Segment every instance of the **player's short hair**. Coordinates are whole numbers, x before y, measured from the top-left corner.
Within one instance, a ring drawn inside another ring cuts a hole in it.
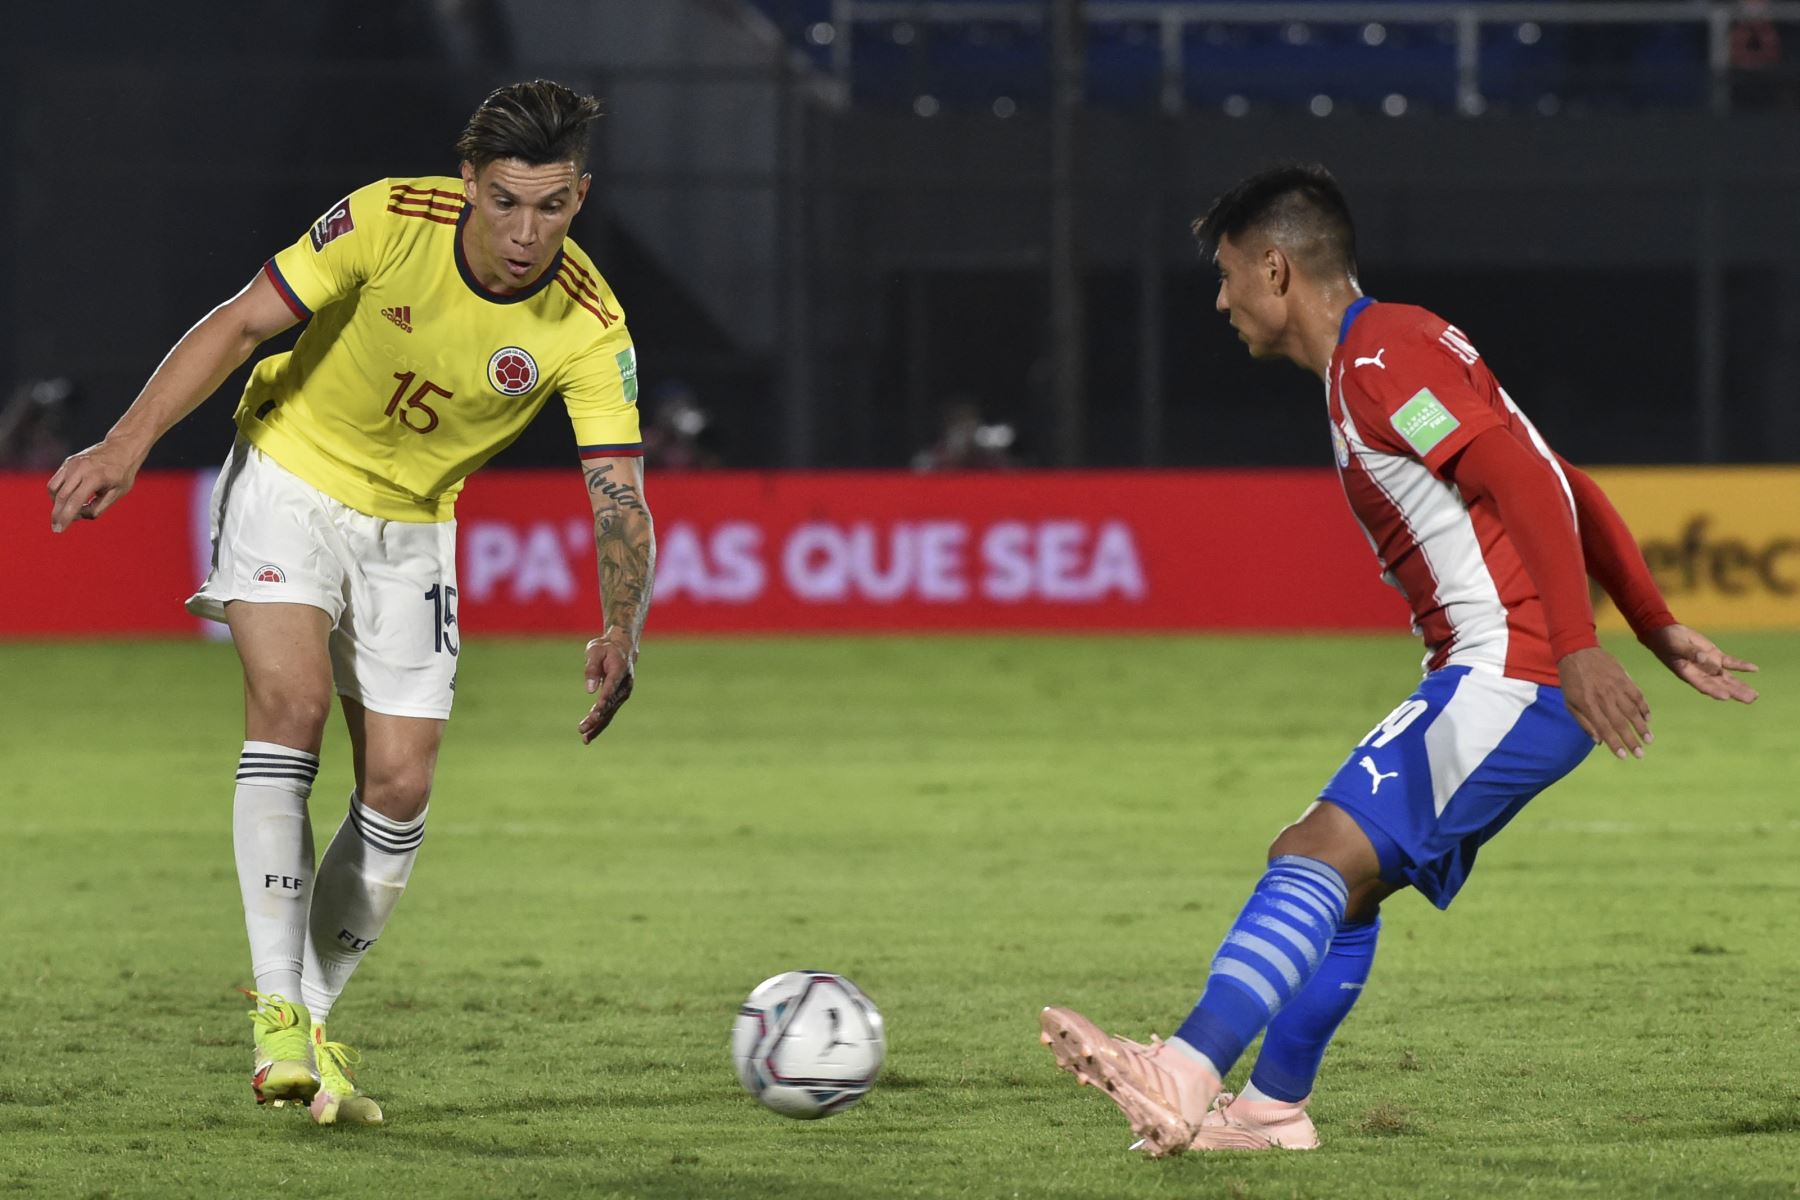
[[[1191,226],[1208,260],[1216,255],[1218,243],[1225,236],[1240,242],[1247,233],[1263,233],[1284,250],[1299,269],[1316,279],[1342,272],[1354,278],[1357,272],[1354,226],[1342,189],[1327,168],[1314,164],[1288,164],[1271,168],[1246,178],[1217,199],[1208,212]]]
[[[516,159],[534,165],[573,161],[579,172],[585,167],[589,129],[602,112],[599,100],[552,81],[540,79],[503,86],[487,96],[470,118],[454,146],[461,159],[470,163],[477,171],[497,159]]]

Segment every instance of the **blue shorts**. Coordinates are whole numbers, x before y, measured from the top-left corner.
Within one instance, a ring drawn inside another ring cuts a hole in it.
[[[1387,882],[1410,884],[1440,908],[1447,908],[1471,870],[1479,847],[1503,828],[1529,800],[1580,764],[1594,744],[1566,709],[1560,689],[1463,667],[1448,667],[1428,674],[1415,693],[1361,741],[1319,795],[1348,812],[1375,844]]]

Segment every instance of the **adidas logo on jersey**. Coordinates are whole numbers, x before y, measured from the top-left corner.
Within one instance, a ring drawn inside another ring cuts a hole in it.
[[[381,314],[404,331],[409,333],[413,331],[410,315],[411,311],[409,305],[382,309]]]

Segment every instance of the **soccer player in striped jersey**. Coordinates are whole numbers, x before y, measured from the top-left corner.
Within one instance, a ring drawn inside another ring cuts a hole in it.
[[[1590,574],[1617,604],[1643,645],[1680,678],[1708,697],[1751,703],[1757,694],[1731,673],[1756,670],[1674,619],[1627,528],[1595,482],[1550,449],[1462,332],[1421,307],[1379,302],[1360,294],[1351,215],[1337,182],[1321,167],[1281,167],[1249,178],[1224,195],[1194,228],[1222,275],[1216,304],[1256,358],[1287,358],[1324,382],[1331,440],[1344,491],[1388,581],[1406,598],[1427,652],[1421,686],[1356,745],[1307,811],[1272,842],[1266,870],[1216,955],[1200,1001],[1170,1040],[1146,1046],[1108,1034],[1072,1009],[1045,1008],[1040,1024],[1060,1064],[1119,1103],[1150,1155],[1213,1149],[1310,1149],[1319,1142],[1307,1109],[1325,1047],[1363,990],[1377,943],[1381,900],[1407,886],[1446,908],[1468,875],[1477,853],[1532,797],[1574,768],[1597,742],[1620,758],[1641,757],[1650,741],[1648,705],[1621,665],[1598,644],[1586,583]],[[1221,1081],[1258,1033],[1265,1037],[1247,1087],[1233,1097]]]
[[[50,480],[55,530],[99,516],[126,494],[152,445],[269,337],[307,321],[294,349],[258,361],[235,414],[238,436],[214,492],[212,571],[188,609],[228,625],[245,673],[246,727],[234,801],[234,843],[255,981],[253,1089],[258,1102],[305,1104],[319,1123],[380,1123],[382,1110],[348,1078],[354,1052],[326,1037],[324,1024],[355,967],[382,934],[421,847],[437,754],[452,704],[462,631],[457,619],[454,502],[465,478],[515,438],[554,393],[571,417],[594,523],[604,632],[585,647],[585,687],[596,699],[575,730],[585,744],[601,733],[628,697],[652,588],[655,540],[643,485],[635,353],[617,298],[567,232],[591,185],[583,163],[598,101],[544,80],[503,87],[484,99],[459,138],[460,176],[381,180],[352,192],[179,340],[105,440],[69,458]],[[347,815],[315,867],[307,804],[334,688],[352,739],[355,781]]]

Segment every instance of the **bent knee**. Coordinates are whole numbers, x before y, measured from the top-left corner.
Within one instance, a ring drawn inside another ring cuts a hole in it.
[[[1283,829],[1268,846],[1269,861],[1286,856],[1300,856],[1324,863],[1336,870],[1352,891],[1379,882],[1380,868],[1379,857],[1368,837],[1348,814],[1334,805],[1320,803],[1299,820]]]
[[[395,821],[413,821],[424,811],[428,803],[432,784],[431,767],[411,764],[382,771],[370,771],[360,788],[360,797],[363,805]]]
[[[300,687],[260,686],[251,688],[247,693],[246,730],[248,739],[317,751],[331,710],[330,692]]]
[[[1302,819],[1284,828],[1269,845],[1267,853],[1270,861],[1284,856],[1295,855],[1328,861],[1332,851],[1344,843],[1343,830],[1327,827]]]

